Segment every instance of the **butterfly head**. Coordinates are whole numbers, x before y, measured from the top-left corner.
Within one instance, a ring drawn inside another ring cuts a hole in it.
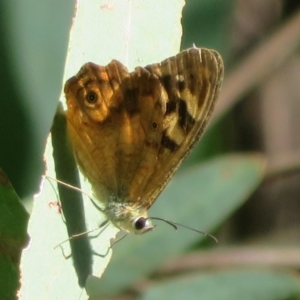
[[[108,205],[109,206],[105,209],[105,213],[109,220],[118,228],[127,232],[138,234],[142,234],[153,230],[154,228],[151,221],[148,216],[146,209],[142,207],[138,207],[129,203],[124,203],[111,201]]]

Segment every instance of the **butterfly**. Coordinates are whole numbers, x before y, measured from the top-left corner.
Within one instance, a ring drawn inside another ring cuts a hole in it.
[[[67,81],[64,88],[67,105],[66,114],[69,134],[76,160],[81,171],[92,185],[94,195],[102,207],[107,219],[120,229],[138,234],[148,232],[154,228],[148,215],[148,211],[181,163],[198,141],[205,129],[210,118],[222,84],[224,69],[221,56],[214,50],[193,47],[161,62],[143,67],[136,67],[133,72],[129,72],[126,67],[117,60],[113,60],[106,66],[100,66],[90,62],[83,65],[78,73]]]

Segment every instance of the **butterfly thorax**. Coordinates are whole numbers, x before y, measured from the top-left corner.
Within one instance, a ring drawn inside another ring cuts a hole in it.
[[[104,210],[104,212],[107,217],[112,223],[115,226],[120,229],[131,233],[142,234],[149,231],[153,230],[154,228],[148,216],[146,209],[136,203],[123,201],[119,201],[116,199],[109,199],[106,207]]]

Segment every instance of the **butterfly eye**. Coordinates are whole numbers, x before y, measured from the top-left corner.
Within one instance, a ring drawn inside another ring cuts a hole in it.
[[[142,230],[147,224],[147,219],[143,217],[141,217],[139,218],[134,221],[134,226],[136,230]]]
[[[97,102],[98,97],[96,93],[93,91],[91,91],[87,93],[86,98],[86,99],[89,104],[93,104]]]
[[[132,225],[133,228],[135,233],[138,234],[143,234],[154,229],[154,227],[151,222],[150,219],[142,216],[140,216],[133,220]]]

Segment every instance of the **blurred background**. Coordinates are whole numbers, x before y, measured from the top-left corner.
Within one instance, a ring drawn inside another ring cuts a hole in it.
[[[204,137],[200,151],[186,161],[186,166],[191,164],[195,155],[200,156],[204,160],[222,153],[255,151],[265,154],[267,158],[267,174],[265,180],[243,207],[238,210],[219,230],[217,235],[223,244],[234,245],[284,245],[291,246],[291,251],[282,256],[275,252],[272,263],[282,268],[291,267],[294,272],[300,268],[300,259],[292,250],[299,245],[300,205],[300,135],[298,131],[300,127],[300,2],[296,0],[251,0],[247,1],[197,0],[187,0],[182,17],[183,33],[181,49],[185,49],[194,45],[215,49],[221,53],[225,62],[225,79],[220,99],[208,134]],[[75,1],[30,1],[0,1],[0,10],[0,98],[0,166],[10,179],[21,199],[30,198],[38,189],[43,168],[43,152],[61,90],[63,71]],[[218,265],[241,264],[250,257],[231,251],[222,255],[218,254]],[[266,263],[270,257],[258,250],[251,257],[257,265]],[[203,259],[203,267],[213,266],[216,257],[209,253]],[[172,272],[180,271],[182,265],[169,266]],[[28,4],[34,2],[34,6]]]
[[[261,186],[241,210],[235,214],[228,224],[227,232],[231,238],[239,240],[262,237],[264,241],[268,238],[280,241],[296,241],[299,233],[300,177],[299,171],[300,153],[299,116],[300,110],[300,18],[300,1],[284,1],[270,0],[264,1],[253,0],[249,1],[188,1],[183,14],[183,30],[182,49],[194,43],[217,49],[221,52],[225,61],[225,80],[217,108],[213,125],[210,130],[216,133],[203,138],[212,140],[205,142],[204,157],[215,155],[215,151],[221,152],[236,151],[242,152],[253,151],[264,153],[267,157],[267,176]]]

